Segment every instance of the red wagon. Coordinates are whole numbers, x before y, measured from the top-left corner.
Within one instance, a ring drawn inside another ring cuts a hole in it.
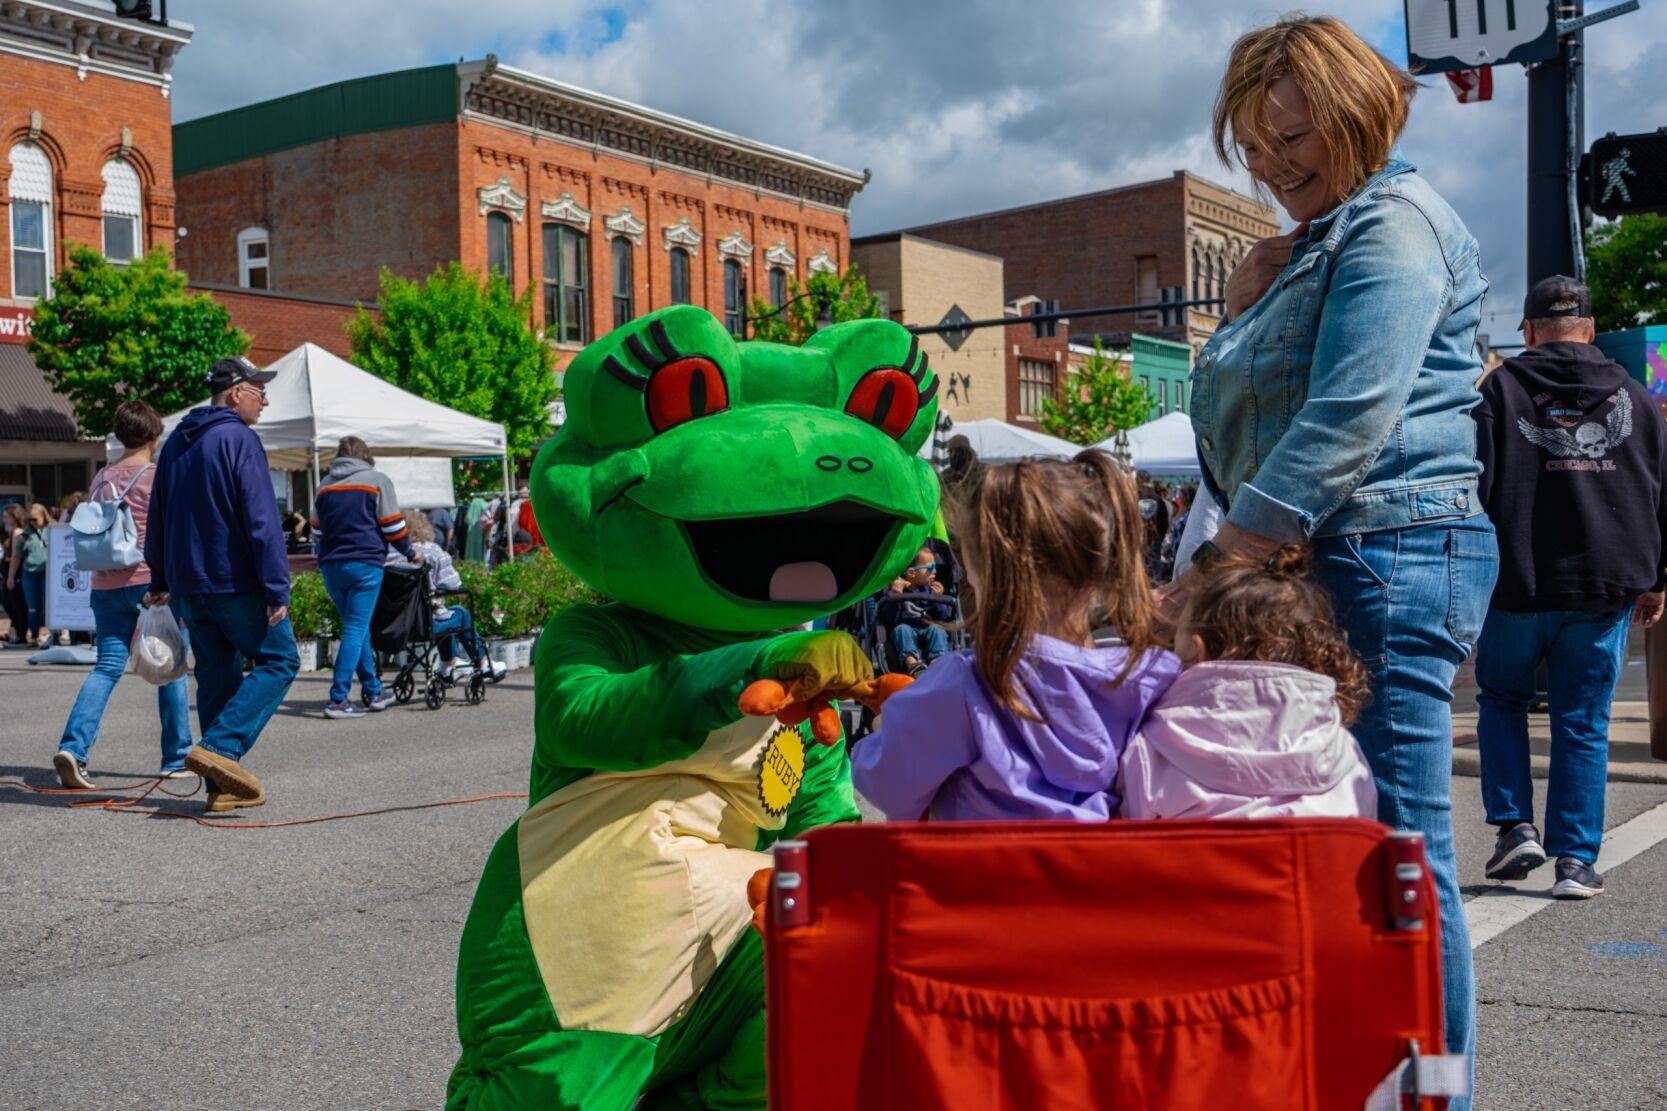
[[[1292,819],[1267,821],[911,824],[829,827],[778,847],[766,929],[770,1106],[778,1111],[1069,1108],[1258,1109],[1437,1108],[1468,1087],[1464,1059],[1443,1054],[1438,908],[1419,839],[1364,820]]]

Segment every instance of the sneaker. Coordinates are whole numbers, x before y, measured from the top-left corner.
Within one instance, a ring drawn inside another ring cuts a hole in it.
[[[239,797],[226,792],[209,792],[206,797],[205,813],[210,814],[226,813],[236,809],[257,807],[265,804],[266,798],[263,791],[257,795],[250,797]]]
[[[1552,897],[1559,899],[1588,899],[1604,893],[1604,882],[1601,874],[1590,865],[1573,857],[1559,857],[1556,866],[1557,879],[1552,889]]]
[[[95,785],[86,775],[86,765],[78,761],[74,754],[66,750],[60,750],[53,756],[53,766],[63,787],[79,789],[93,789]]]
[[[489,680],[495,683],[499,682],[507,675],[507,663],[497,660],[492,660],[487,663],[486,676]]]
[[[367,711],[374,712],[380,712],[395,704],[395,699],[392,692],[385,688],[373,697],[369,695],[362,695],[362,704]]]
[[[326,718],[336,720],[361,718],[367,713],[365,707],[355,703],[345,701],[337,702],[333,701],[328,703],[324,709],[323,714]]]
[[[237,761],[206,749],[200,745],[196,745],[186,755],[186,769],[208,781],[205,790],[224,792],[241,798],[255,798],[263,795],[263,788],[259,780]]]
[[[1548,859],[1540,842],[1537,829],[1529,822],[1519,822],[1499,830],[1495,851],[1487,863],[1484,873],[1490,880],[1520,881]]]
[[[183,779],[196,777],[196,773],[185,767],[181,767],[176,769],[163,769],[159,773],[160,778],[167,779]]]

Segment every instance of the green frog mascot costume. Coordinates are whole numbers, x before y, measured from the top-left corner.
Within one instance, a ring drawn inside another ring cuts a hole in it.
[[[937,513],[938,482],[919,452],[935,424],[937,381],[912,335],[890,320],[858,320],[828,327],[800,348],[736,340],[706,311],[677,305],[640,318],[586,347],[565,375],[566,422],[533,463],[532,496],[540,529],[554,553],[612,604],[571,606],[550,619],[537,647],[530,806],[491,851],[461,941],[456,987],[461,1057],[448,1084],[448,1109],[761,1108],[765,1106],[763,948],[749,924],[748,878],[769,863],[766,846],[815,826],[858,819],[844,742],[813,744],[812,726],[741,714],[737,700],[755,680],[779,680],[804,700],[847,691],[871,678],[868,661],[846,633],[794,629],[881,590],[917,553]]]

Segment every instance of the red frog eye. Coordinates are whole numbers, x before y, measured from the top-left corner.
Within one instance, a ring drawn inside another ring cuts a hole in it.
[[[709,359],[702,356],[691,356],[678,359],[653,372],[646,391],[649,421],[656,432],[663,432],[694,419],[728,409],[727,387],[720,369]]]
[[[879,428],[894,439],[901,439],[913,422],[919,410],[919,392],[913,379],[902,371],[892,367],[869,371],[858,381],[846,405],[846,412]]]

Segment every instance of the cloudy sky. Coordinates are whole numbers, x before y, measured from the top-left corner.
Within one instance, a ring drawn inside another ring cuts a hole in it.
[[[498,0],[464,5],[452,0],[171,0],[170,17],[195,24],[196,36],[174,70],[177,121],[337,80],[495,52],[504,62],[859,169],[872,168],[873,181],[854,202],[853,232],[861,234],[1161,177],[1181,167],[1243,187],[1243,178],[1219,165],[1209,148],[1207,126],[1214,88],[1232,38],[1284,10],[1243,0],[720,0]],[[1404,147],[1457,209],[1479,239],[1492,286],[1484,326],[1497,342],[1509,342],[1520,314],[1524,267],[1526,75],[1512,66],[1496,72],[1493,102],[1459,106],[1439,76],[1416,100]],[[1652,130],[1667,120],[1667,0],[1644,0],[1643,10],[1588,31],[1587,134]],[[1406,60],[1401,0],[1331,0],[1308,9],[1339,15],[1397,62]]]

